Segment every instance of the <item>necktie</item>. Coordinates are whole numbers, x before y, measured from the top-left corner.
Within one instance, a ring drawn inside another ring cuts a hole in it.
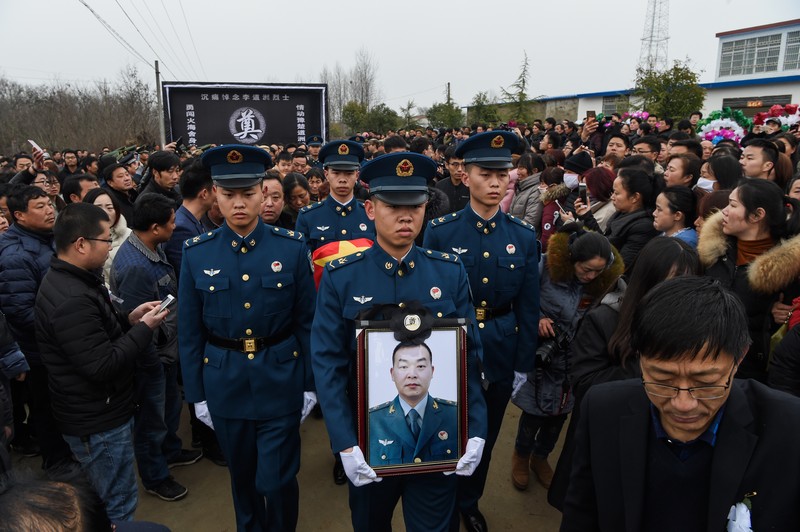
[[[407,415],[406,419],[410,430],[415,440],[418,438],[420,430],[419,422],[420,418],[419,412],[412,408]]]

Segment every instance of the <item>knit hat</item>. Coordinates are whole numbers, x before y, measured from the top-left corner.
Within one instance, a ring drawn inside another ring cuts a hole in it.
[[[579,175],[593,168],[592,159],[590,155],[585,151],[581,151],[567,158],[564,163],[564,168],[568,171],[575,173]]]

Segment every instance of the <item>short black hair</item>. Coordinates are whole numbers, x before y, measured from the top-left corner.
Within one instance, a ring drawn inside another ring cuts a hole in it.
[[[689,134],[682,131],[673,131],[673,132],[669,134],[668,139],[675,142],[689,139],[691,138]]]
[[[149,155],[148,162],[148,167],[152,170],[159,171],[165,171],[175,166],[179,166],[180,162],[180,158],[175,153],[164,150],[156,151]]]
[[[398,135],[394,135],[384,140],[384,148],[386,153],[398,148],[402,148],[403,150],[407,150],[408,146],[406,142],[402,137]]]
[[[562,146],[562,140],[561,135],[553,130],[549,130],[545,135],[548,141],[552,148],[556,149],[560,149]]]
[[[61,188],[61,194],[66,204],[72,203],[71,195],[74,194],[79,197],[82,189],[81,182],[88,181],[97,182],[97,178],[90,174],[76,174],[67,177],[64,182]]]
[[[659,153],[661,148],[661,144],[659,140],[654,136],[650,135],[646,135],[636,139],[633,143],[634,147],[640,144],[647,144],[651,151],[655,153]]]
[[[60,211],[53,228],[55,248],[58,253],[66,251],[71,244],[80,237],[89,238],[96,238],[102,233],[101,222],[111,222],[106,210],[92,204],[79,202],[70,204]]]
[[[412,140],[409,147],[409,151],[420,154],[422,154],[432,143],[430,139],[426,137],[422,136],[423,137],[418,137]]]
[[[210,169],[204,164],[200,158],[195,158],[185,169],[181,175],[179,185],[182,196],[186,199],[196,199],[202,190],[210,190],[213,185],[213,181],[211,177]]]
[[[105,180],[110,181],[113,175],[114,171],[120,168],[127,170],[125,166],[121,164],[117,163],[113,163],[103,168],[102,172]]]
[[[163,195],[155,193],[144,193],[138,197],[134,205],[134,209],[132,219],[128,222],[131,229],[139,231],[147,231],[153,224],[160,225],[164,225],[169,221],[175,208],[175,204],[174,200]]]
[[[275,164],[276,164],[280,161],[288,162],[291,163],[293,158],[292,153],[289,152],[284,150],[285,151],[281,151],[276,157],[275,160]]]
[[[21,159],[27,159],[33,162],[34,159],[32,155],[25,153],[17,153],[13,158],[13,165],[16,166],[18,160]]]
[[[774,142],[760,138],[755,138],[743,144],[743,147],[754,147],[761,148],[762,150],[764,160],[772,162],[774,166],[778,160],[778,149]]]
[[[392,366],[395,362],[395,355],[400,349],[407,348],[422,347],[426,349],[429,354],[431,365],[432,363],[432,357],[433,359],[432,351],[428,345],[423,342],[406,341],[402,341],[397,344],[393,351],[392,356]]]
[[[23,185],[10,191],[7,201],[7,206],[15,223],[16,219],[14,215],[15,212],[27,212],[28,206],[30,201],[41,197],[48,197],[47,193],[42,189],[38,187],[30,185]]]
[[[627,149],[630,149],[631,145],[630,138],[625,134],[618,130],[616,130],[609,134],[606,144],[613,138],[616,138],[621,140]]]
[[[739,297],[724,288],[718,280],[707,277],[681,276],[664,281],[649,291],[641,301],[634,314],[631,330],[631,348],[644,359],[667,360],[695,359],[700,354],[703,360],[716,360],[723,352],[731,355],[737,363],[741,360],[751,342],[748,330],[748,322],[744,307]]]
[[[687,119],[683,119],[679,121],[678,126],[677,125],[678,130],[693,129],[691,122]]]
[[[448,162],[455,157],[455,155],[457,147],[456,145],[451,145],[446,148],[444,155],[445,162]]]
[[[693,139],[687,139],[685,140],[678,140],[673,142],[672,146],[681,146],[686,147],[689,152],[693,154],[702,159],[703,151],[702,145],[697,140]]]

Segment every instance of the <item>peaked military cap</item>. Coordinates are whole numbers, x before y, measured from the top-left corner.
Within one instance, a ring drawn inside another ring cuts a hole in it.
[[[321,146],[323,143],[323,138],[319,135],[312,135],[308,137],[307,138],[307,142],[308,146]]]
[[[465,164],[475,164],[483,168],[500,169],[512,168],[512,150],[518,146],[519,141],[517,135],[511,132],[503,131],[490,131],[474,135],[458,145],[455,154],[456,158],[463,158]]]
[[[358,170],[364,158],[364,150],[361,144],[350,140],[334,140],[324,145],[319,152],[319,159],[322,163],[324,167],[329,167],[340,170]]]
[[[429,198],[427,183],[436,175],[437,165],[430,157],[411,152],[396,152],[380,156],[366,163],[361,170],[360,178],[370,186],[370,195],[392,205],[419,205],[426,202]]]
[[[367,139],[362,135],[357,135],[350,137],[348,140],[355,142],[357,142],[363,144],[367,142]]]
[[[261,182],[267,169],[271,166],[271,156],[263,149],[253,146],[231,144],[213,148],[205,152],[201,157],[203,164],[210,169],[212,179],[217,186],[233,189],[248,188]]]

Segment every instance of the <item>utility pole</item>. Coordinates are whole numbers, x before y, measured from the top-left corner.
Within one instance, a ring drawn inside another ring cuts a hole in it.
[[[669,18],[669,0],[648,0],[646,16],[641,44],[639,67],[647,71],[662,71],[667,68],[668,62]]]
[[[165,120],[163,106],[162,94],[160,80],[159,62],[156,59],[155,64],[156,90],[157,96],[157,102],[160,140],[160,145],[162,150],[166,143]]]
[[[446,87],[446,97],[447,105],[450,106],[451,104],[451,99],[450,82],[447,82]]]

